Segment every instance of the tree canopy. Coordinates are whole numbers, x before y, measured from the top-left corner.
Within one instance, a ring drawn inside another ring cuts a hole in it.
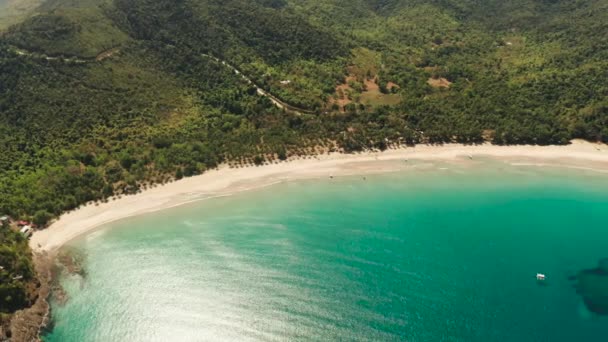
[[[42,226],[62,213],[90,203],[140,191],[152,185],[198,174],[225,162],[233,166],[258,165],[299,155],[334,150],[384,149],[391,143],[430,143],[565,144],[574,138],[608,142],[608,14],[604,1],[464,0],[87,0],[83,1],[51,0],[0,34],[0,213],[31,220]],[[269,97],[258,95],[258,88],[300,111],[279,109]]]

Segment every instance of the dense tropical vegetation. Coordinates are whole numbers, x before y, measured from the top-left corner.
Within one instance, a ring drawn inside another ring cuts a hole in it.
[[[9,228],[8,223],[0,223],[0,327],[2,326],[3,320],[3,315],[14,311],[32,302],[33,291],[31,284],[35,277],[34,270],[28,245],[27,240],[23,235]]]
[[[393,143],[491,142],[497,144],[567,144],[573,137],[608,143],[608,4],[602,0],[219,0],[48,0],[32,15],[1,33],[0,45],[0,214],[29,219],[42,226],[55,216],[86,204],[140,191],[155,184],[194,175],[226,162],[235,167],[247,164],[262,164],[296,155],[338,150],[383,149]],[[256,88],[215,58],[231,64],[261,88],[302,111],[280,110],[266,97],[257,95]]]

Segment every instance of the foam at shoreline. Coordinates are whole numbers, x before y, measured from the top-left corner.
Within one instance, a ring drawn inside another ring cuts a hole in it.
[[[601,172],[608,172],[608,146],[580,141],[575,141],[569,146],[496,146],[488,144],[471,146],[452,144],[437,146],[420,146],[395,149],[382,152],[368,152],[356,154],[332,154],[319,156],[309,159],[301,159],[259,167],[231,168],[224,166],[200,175],[153,188],[132,196],[126,196],[110,202],[86,206],[65,214],[48,228],[35,233],[29,242],[34,251],[53,252],[66,243],[103,225],[125,218],[157,211],[212,197],[225,196],[238,192],[255,189],[286,181],[363,174],[391,172],[403,170],[409,160],[433,161],[445,161],[474,164],[479,157],[488,157],[511,163],[513,165],[564,167]]]

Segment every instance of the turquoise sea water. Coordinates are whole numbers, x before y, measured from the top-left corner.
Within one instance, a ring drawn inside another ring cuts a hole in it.
[[[71,244],[86,254],[86,277],[68,276],[61,280],[70,297],[65,305],[53,304],[54,329],[46,336],[45,341],[177,341],[318,340],[456,341],[608,341],[608,317],[594,317],[586,309],[567,278],[581,269],[595,267],[599,258],[608,257],[608,176],[579,171],[506,166],[493,162],[473,170],[449,164],[447,170],[439,168],[382,175],[293,182],[206,201],[115,223]],[[539,286],[534,277],[540,271],[549,277],[546,286]]]

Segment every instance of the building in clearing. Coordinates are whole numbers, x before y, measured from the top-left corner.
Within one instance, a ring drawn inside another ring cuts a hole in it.
[[[291,82],[291,80],[284,80],[279,82],[281,83],[279,84],[284,85],[289,85]]]
[[[27,226],[23,226],[20,230],[20,233],[24,235],[26,237],[30,237],[32,234],[32,229],[29,225],[25,225]]]

